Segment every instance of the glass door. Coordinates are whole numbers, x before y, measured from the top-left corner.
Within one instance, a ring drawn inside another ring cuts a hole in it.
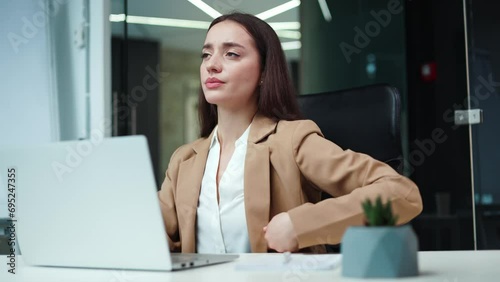
[[[496,12],[500,7],[500,3],[495,1],[477,0],[464,0],[464,19],[466,35],[468,96],[468,107],[464,116],[456,112],[455,118],[461,118],[469,124],[470,129],[472,184],[474,196],[475,244],[476,249],[500,249],[500,183],[497,179],[500,172],[500,40],[500,19]]]

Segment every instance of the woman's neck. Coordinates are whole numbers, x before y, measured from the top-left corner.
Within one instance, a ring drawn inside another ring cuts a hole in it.
[[[218,124],[217,133],[219,142],[222,146],[230,144],[234,144],[237,139],[243,134],[248,127],[252,121],[256,113],[256,109],[247,110],[243,111],[227,111],[222,109],[218,109]]]

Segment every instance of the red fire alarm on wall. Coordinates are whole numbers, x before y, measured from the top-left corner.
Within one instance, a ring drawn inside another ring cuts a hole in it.
[[[436,80],[437,74],[436,67],[436,63],[434,62],[423,63],[420,69],[420,72],[422,81],[427,82],[431,82]]]

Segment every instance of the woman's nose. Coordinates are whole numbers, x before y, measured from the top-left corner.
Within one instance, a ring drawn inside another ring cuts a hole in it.
[[[220,72],[222,68],[220,61],[216,56],[211,56],[206,62],[206,67],[208,72]]]

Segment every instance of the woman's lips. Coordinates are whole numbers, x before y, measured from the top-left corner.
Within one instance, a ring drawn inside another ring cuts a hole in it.
[[[219,80],[220,79],[212,78],[208,78],[205,82],[206,87],[209,89],[214,89],[219,87],[225,83]]]
[[[214,82],[210,83],[207,83],[205,84],[208,89],[212,89],[220,87],[223,83],[219,82]]]

